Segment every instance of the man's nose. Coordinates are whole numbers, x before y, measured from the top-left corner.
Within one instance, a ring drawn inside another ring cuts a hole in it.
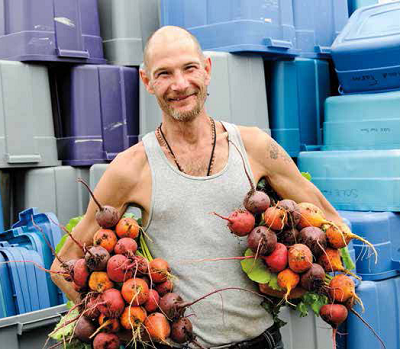
[[[182,72],[176,72],[174,75],[174,80],[171,86],[172,89],[176,91],[180,91],[186,89],[189,85],[189,84],[186,77],[185,76]]]

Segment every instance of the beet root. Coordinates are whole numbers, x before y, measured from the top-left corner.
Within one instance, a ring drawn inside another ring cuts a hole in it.
[[[95,337],[93,341],[93,349],[119,349],[120,345],[120,341],[117,335],[112,333],[108,333],[100,332]]]
[[[339,325],[345,321],[348,315],[348,311],[346,307],[344,305],[340,304],[326,304],[321,307],[320,311],[320,315],[323,320],[332,326],[332,328],[336,329]]]
[[[125,237],[118,240],[117,244],[115,246],[114,250],[115,254],[121,254],[129,257],[134,256],[135,252],[136,252],[138,247],[137,243],[134,239]]]
[[[303,274],[301,276],[300,283],[302,288],[303,288],[309,291],[317,292],[324,286],[325,272],[325,271],[320,264],[313,263],[310,269]]]
[[[170,336],[171,328],[169,323],[165,316],[161,313],[156,312],[149,315],[144,322],[144,324],[151,339],[157,342],[165,342],[168,337]]]
[[[124,310],[125,304],[120,291],[112,288],[105,291],[100,297],[100,301],[97,307],[102,314],[108,317],[112,318],[116,318],[120,316]]]
[[[286,200],[279,201],[277,205],[278,207],[282,208],[286,211],[287,215],[287,221],[286,225],[290,228],[295,228],[298,224],[300,220],[301,216],[300,209],[296,202],[292,200],[288,199],[284,199]]]
[[[277,233],[278,242],[285,244],[287,246],[289,246],[299,243],[299,231],[295,228],[289,228]]]
[[[216,213],[213,213],[217,216],[228,221],[228,227],[232,233],[240,237],[248,235],[255,226],[255,218],[251,212],[244,210],[239,209],[234,211],[227,217],[222,216]]]
[[[254,214],[258,214],[262,213],[269,208],[271,202],[269,196],[265,193],[261,191],[255,190],[257,191],[251,190],[250,190],[245,197],[244,201],[243,202],[244,207],[250,212]]]
[[[313,255],[316,259],[322,254],[323,254],[327,246],[327,242],[325,232],[319,228],[315,227],[306,227],[301,229],[299,235],[299,242],[309,247]]]
[[[195,337],[193,333],[193,327],[191,321],[186,317],[182,317],[172,323],[171,330],[171,339],[175,342],[181,344],[193,341]]]
[[[133,277],[133,271],[128,268],[130,262],[128,258],[122,255],[116,254],[110,258],[107,264],[107,273],[109,277],[112,281],[119,282],[123,282]]]
[[[266,256],[273,252],[276,246],[277,242],[277,237],[275,232],[264,226],[259,226],[254,228],[248,236],[247,240],[248,246],[254,253],[258,253],[259,255]]]
[[[181,307],[181,306],[184,302],[181,296],[175,293],[167,293],[167,294],[160,298],[159,308],[166,317],[171,320],[176,319],[182,316],[185,310],[186,309]]]
[[[88,280],[90,273],[87,267],[85,259],[81,258],[83,259],[79,259],[74,263],[73,274],[73,280],[75,284],[79,287],[83,287],[87,286]]]
[[[101,271],[106,269],[107,263],[110,258],[110,255],[108,251],[104,248],[100,246],[92,246],[85,255],[86,264],[90,270],[95,271]]]
[[[85,317],[83,317],[83,316],[79,318],[75,327],[74,336],[84,343],[91,343],[91,338],[92,334],[96,332],[96,327],[94,323]]]

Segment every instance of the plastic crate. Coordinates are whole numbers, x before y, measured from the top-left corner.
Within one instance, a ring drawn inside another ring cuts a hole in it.
[[[362,7],[370,6],[375,5],[379,3],[379,0],[348,0],[349,15],[350,15],[356,10]]]
[[[139,132],[139,83],[138,68],[98,65],[100,66],[80,65],[72,68],[63,70],[57,69],[52,72],[53,100],[56,107],[54,111],[56,128],[58,153],[64,165],[81,166],[87,166],[112,160],[120,152],[137,143]]]
[[[296,46],[300,51],[300,56],[311,58],[330,58],[331,46],[333,42],[348,20],[348,7],[347,0],[328,0],[324,1],[318,0],[293,0],[294,22],[296,32]]]
[[[16,308],[14,302],[13,294],[12,289],[12,285],[10,281],[9,268],[7,265],[7,258],[0,252],[0,318],[8,317],[9,316],[16,315]]]
[[[324,102],[330,93],[330,84],[329,65],[326,61],[307,59],[296,59],[292,61],[276,61],[266,65],[266,79],[268,86],[267,92],[270,115],[270,123],[272,136],[288,153],[292,157],[297,157],[300,151],[306,149],[311,149],[316,146],[321,146],[322,142],[322,126],[324,118],[323,111]]]
[[[378,253],[378,263],[375,265],[375,256],[367,245],[357,240],[353,240],[353,244],[356,256],[356,264],[357,274],[364,280],[381,280],[397,276],[400,270],[400,214],[391,212],[367,212],[345,211],[339,211],[340,215],[347,218],[352,224],[352,232],[368,240],[376,249]]]
[[[204,51],[205,55],[210,57],[212,62],[212,75],[208,90],[209,94],[205,106],[208,114],[217,120],[225,121],[246,126],[256,126],[270,134],[271,132],[269,127],[266,91],[263,62],[261,58],[254,56],[248,57],[236,55],[224,52],[218,52]],[[140,87],[140,139],[147,133],[154,131],[160,124],[162,114],[155,96],[149,94],[141,82]]]
[[[309,310],[309,314],[305,317],[300,317],[298,312],[287,307],[282,307],[278,317],[288,323],[280,329],[282,335],[282,339],[285,349],[332,349],[333,345],[332,336],[332,330],[329,325],[324,322],[311,311],[313,310]]]
[[[42,310],[31,312],[26,314],[9,317],[4,319],[0,319],[0,340],[2,348],[13,349],[30,349],[43,348],[48,338],[48,334],[52,331],[61,318],[67,311],[65,305],[58,306]],[[54,340],[49,340],[47,344],[50,346],[56,343]]]
[[[21,61],[65,61],[77,63],[94,63],[98,64],[105,63],[103,56],[102,41],[100,34],[96,0],[3,0],[0,9],[0,22],[4,24],[0,28],[0,58]]]
[[[352,151],[324,151],[300,152],[297,163],[300,171],[309,172],[312,178],[312,182],[317,186],[336,209],[351,211],[400,211],[400,150],[356,150]]]
[[[324,140],[323,150],[353,150],[396,149],[400,149],[400,116],[398,112],[400,105],[400,91],[395,92],[377,93],[347,95],[327,98],[325,105]]]
[[[0,168],[15,167],[35,167],[54,166],[58,165],[56,142],[52,117],[52,111],[47,69],[43,67],[30,65],[18,62],[0,61]]]
[[[332,56],[338,77],[343,93],[349,93],[371,91],[386,91],[400,88],[400,23],[399,19],[400,13],[400,1],[358,9],[354,12],[343,30],[337,37],[332,46]]]
[[[143,62],[143,51],[146,43],[151,34],[157,30],[160,25],[158,0],[98,0],[101,35],[103,39],[104,55],[108,62],[112,64],[138,66]]]
[[[398,300],[398,293],[400,286],[400,277],[396,277],[381,281],[362,281],[356,289],[356,293],[362,299],[365,309],[364,313],[358,305],[354,309],[366,320],[382,339],[387,349],[398,349],[400,341],[400,333],[399,329],[400,323],[400,304]],[[350,312],[347,321],[347,349],[372,348],[383,348],[379,341],[373,334],[371,330],[357,318],[354,314]]]
[[[269,56],[297,55],[297,51],[294,49],[295,39],[295,32],[293,18],[292,0],[277,0],[272,3],[261,0],[217,0],[161,0],[161,25],[175,25],[185,28],[195,35],[204,50],[234,52],[253,52]]]
[[[5,239],[11,243],[16,243],[24,247],[37,251],[42,259],[46,269],[50,269],[52,263],[54,259],[52,252],[48,246],[44,237],[44,235],[53,248],[57,245],[61,238],[63,233],[58,225],[57,217],[51,213],[38,213],[36,208],[30,208],[19,213],[19,221],[12,225],[12,229],[4,233],[0,234],[0,237],[6,235]],[[61,291],[55,285],[52,281],[49,273],[45,274],[47,287],[49,291],[51,304],[53,306],[63,303],[65,299]],[[41,231],[34,226],[33,221],[41,230]],[[21,242],[21,236],[25,239]]]
[[[89,168],[65,166],[56,166],[58,167],[24,170],[20,170],[13,174],[13,213],[14,221],[18,220],[19,213],[24,210],[31,207],[37,207],[40,212],[51,212],[56,215],[60,224],[65,226],[71,218],[84,214],[86,210],[89,200],[89,194],[87,190],[77,179],[81,178],[89,184]]]

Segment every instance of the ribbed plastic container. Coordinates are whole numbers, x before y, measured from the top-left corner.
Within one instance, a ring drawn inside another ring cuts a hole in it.
[[[0,341],[2,348],[13,349],[24,349],[43,348],[48,340],[48,334],[53,330],[55,326],[60,320],[61,316],[68,312],[64,304],[59,306],[53,307],[20,315],[10,317],[0,320]],[[55,340],[49,340],[47,344],[48,346],[55,345]]]
[[[400,211],[400,150],[357,150],[353,151],[324,151],[300,152],[297,163],[300,170],[311,174],[312,182],[317,186],[336,209],[354,211]]]
[[[296,46],[300,51],[300,56],[311,58],[330,58],[331,46],[333,42],[348,20],[348,7],[347,0],[327,0],[323,1],[319,0],[293,0],[294,22],[296,33]]]
[[[356,289],[357,294],[361,299],[366,310],[362,312],[361,308],[358,304],[355,309],[368,323],[377,333],[382,339],[387,349],[398,349],[400,341],[400,304],[398,300],[398,294],[400,286],[400,276],[381,281],[362,281]],[[347,321],[347,349],[372,348],[383,348],[379,341],[372,332],[360,319],[350,312]]]
[[[143,62],[143,52],[146,42],[150,35],[158,29],[160,25],[158,0],[98,0],[98,6],[101,35],[103,39],[104,55],[108,62],[112,64],[138,66]]]
[[[322,142],[322,126],[324,118],[323,111],[325,99],[330,95],[330,82],[329,65],[327,61],[308,59],[301,59],[299,58],[292,61],[275,61],[270,64],[266,63],[266,79],[268,87],[267,93],[268,97],[270,123],[272,136],[288,153],[292,157],[297,157],[300,151],[306,149],[311,149],[315,146],[321,146]]]
[[[12,227],[12,229],[0,234],[4,240],[37,252],[42,260],[45,268],[49,270],[54,259],[52,252],[45,239],[45,237],[54,249],[63,235],[59,226],[57,218],[53,213],[39,213],[34,207],[23,211],[19,215],[19,219]],[[49,273],[44,273],[45,280],[50,298],[50,304],[53,306],[63,303],[65,299],[62,293],[55,285],[52,281]]]
[[[332,45],[332,57],[343,93],[348,93],[391,90],[400,88],[400,23],[399,19],[400,13],[400,1],[368,7],[361,8],[354,12],[344,28]]]
[[[397,276],[400,271],[400,214],[391,212],[367,212],[345,211],[339,211],[340,215],[348,219],[352,225],[352,232],[364,238],[374,245],[378,253],[377,263],[375,263],[375,256],[370,248],[359,240],[353,240],[353,244],[356,256],[356,264],[357,274],[364,280],[382,280]]]
[[[223,52],[217,52],[205,51],[205,55],[210,57],[212,62],[212,76],[208,90],[209,94],[205,105],[207,113],[217,120],[224,121],[246,126],[256,126],[270,134],[268,114],[267,96],[264,75],[263,61],[260,57],[252,56],[241,56]],[[140,87],[140,137],[143,137],[146,133],[154,131],[159,125],[161,121],[161,111],[155,97],[149,94],[141,82]]]
[[[48,71],[44,66],[30,65],[18,62],[0,61],[0,168],[19,167],[36,167],[55,166],[60,164],[57,158],[57,152],[52,115],[52,110],[48,77]]]
[[[46,283],[46,278],[45,273],[37,268],[31,263],[27,262],[23,263],[13,261],[32,261],[43,267],[44,265],[43,261],[39,254],[35,251],[27,249],[18,245],[11,245],[6,241],[0,241],[0,253],[5,261],[12,262],[7,264],[9,278],[14,306],[15,313],[19,314],[46,308],[50,306],[50,301],[48,289]],[[15,314],[7,314],[8,317]]]
[[[332,349],[333,345],[332,338],[332,332],[331,328],[310,310],[308,315],[305,317],[300,317],[298,312],[287,307],[282,307],[278,316],[278,317],[288,323],[280,329],[282,335],[282,339],[285,349]]]
[[[349,16],[356,10],[362,7],[370,6],[378,4],[380,0],[348,0]]]
[[[52,83],[54,111],[59,159],[66,165],[77,166],[89,166],[95,163],[100,163],[112,160],[120,152],[137,143],[139,131],[139,84],[138,69],[118,66],[95,65],[81,65],[62,70],[58,69],[52,70]]]
[[[0,20],[3,24],[0,28],[0,58],[21,61],[53,61],[81,63],[94,63],[98,64],[105,63],[103,56],[102,40],[100,36],[100,31],[96,0],[3,0],[0,9]]]
[[[260,54],[276,56],[294,55],[298,53],[294,50],[295,42],[295,32],[293,16],[292,0],[276,0],[272,2],[263,0],[217,0],[161,0],[161,26],[172,25],[184,27],[197,37],[203,50],[234,52],[254,52]]]
[[[16,221],[20,212],[31,207],[37,207],[40,212],[51,212],[56,215],[60,223],[64,226],[68,223],[71,218],[84,214],[86,210],[89,200],[89,194],[86,188],[81,184],[77,182],[78,177],[89,183],[89,168],[85,168],[66,166],[58,166],[56,167],[26,170],[14,172],[13,199],[14,204],[13,209],[14,222]]]
[[[323,150],[349,150],[400,149],[400,117],[399,113],[400,105],[400,91],[395,92],[358,94],[331,97],[327,99],[325,105],[324,140]]]

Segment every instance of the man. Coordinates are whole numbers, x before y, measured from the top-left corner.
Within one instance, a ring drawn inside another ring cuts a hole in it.
[[[211,262],[192,262],[198,259],[241,256],[247,242],[238,240],[227,232],[226,222],[209,213],[214,211],[226,215],[240,206],[250,186],[244,170],[241,154],[255,183],[265,176],[272,187],[280,196],[300,202],[311,202],[321,207],[329,219],[340,223],[340,217],[315,186],[302,177],[292,160],[278,144],[258,128],[242,127],[216,121],[208,115],[204,107],[211,75],[212,61],[204,56],[196,39],[186,31],[177,27],[163,27],[153,34],[145,48],[143,69],[139,72],[148,92],[155,95],[162,111],[162,123],[156,131],[145,136],[143,141],[118,155],[108,168],[96,188],[95,193],[101,203],[116,207],[122,216],[129,204],[141,207],[145,230],[152,240],[149,244],[152,254],[168,260],[176,277],[175,290],[187,301],[196,299],[213,290],[226,287],[238,287],[246,290],[227,290],[207,298],[191,307],[195,316],[191,317],[199,343],[206,347],[282,348],[279,333],[274,327],[272,318],[260,305],[262,299],[253,292],[258,291],[242,271],[237,261]],[[74,230],[74,234],[80,241],[90,245],[94,234],[99,227],[94,218],[96,207],[91,200],[84,218]],[[61,251],[61,257],[65,259],[75,258],[82,253],[69,239]],[[69,297],[77,300],[77,294],[68,283],[55,275],[54,280]],[[60,264],[55,260],[52,270],[57,270]]]

